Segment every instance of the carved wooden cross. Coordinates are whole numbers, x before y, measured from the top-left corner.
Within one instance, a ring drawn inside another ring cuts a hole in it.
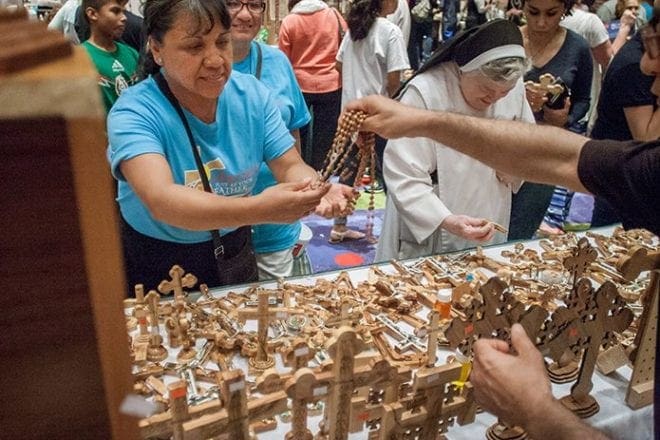
[[[307,405],[313,403],[327,395],[331,387],[332,379],[330,372],[321,373],[318,377],[310,368],[301,368],[295,372],[294,376],[287,381],[284,387],[286,394],[291,400],[292,421],[291,422],[291,431],[286,434],[286,440],[312,440],[313,436],[307,426]]]
[[[334,382],[327,400],[324,416],[324,427],[328,429],[329,438],[340,440],[347,438],[349,429],[351,398],[354,387],[353,381],[355,356],[364,349],[364,344],[357,336],[356,332],[348,327],[340,327],[332,338],[327,343],[328,351],[333,361],[332,368],[332,373],[334,377]]]
[[[564,268],[566,269],[571,273],[573,286],[577,284],[578,278],[579,280],[592,263],[595,262],[598,256],[597,252],[590,244],[587,238],[583,237],[578,242],[577,246],[573,251],[572,255],[564,259],[563,264]]]
[[[585,348],[577,381],[571,389],[571,394],[561,399],[562,403],[581,417],[588,417],[598,411],[598,404],[589,394],[592,388],[592,376],[600,347],[612,337],[612,332],[621,332],[629,326],[634,316],[619,296],[616,286],[610,282],[606,282],[596,291],[592,293],[593,297],[588,306],[580,315],[583,336],[578,343]]]
[[[185,270],[176,264],[169,272],[171,280],[163,280],[158,287],[158,291],[164,294],[174,293],[174,298],[175,304],[185,302],[183,287],[191,288],[195,286],[197,282],[197,278],[192,274],[185,274]]]

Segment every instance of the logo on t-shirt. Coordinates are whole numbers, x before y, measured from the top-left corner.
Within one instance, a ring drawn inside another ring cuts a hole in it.
[[[116,73],[125,71],[124,67],[119,61],[115,59],[112,65],[112,71]]]
[[[199,174],[198,170],[185,170],[185,186],[204,191],[203,185]],[[218,158],[215,159],[203,165],[207,175],[207,177],[210,181],[211,175],[213,170],[222,170],[226,168],[222,161]]]
[[[129,87],[129,85],[125,78],[121,75],[117,75],[115,78],[114,84],[115,92],[117,96],[120,96],[123,91]]]

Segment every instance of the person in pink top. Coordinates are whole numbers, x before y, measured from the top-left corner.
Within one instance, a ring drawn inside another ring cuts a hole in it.
[[[290,60],[303,95],[312,116],[312,122],[300,130],[303,158],[309,165],[318,170],[322,168],[325,157],[332,143],[341,107],[341,76],[335,68],[336,55],[347,24],[340,13],[321,0],[289,0],[290,14],[285,17],[280,28],[278,45]]]

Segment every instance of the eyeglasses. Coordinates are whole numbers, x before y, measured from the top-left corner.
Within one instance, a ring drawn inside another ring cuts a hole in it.
[[[251,1],[245,2],[241,0],[227,0],[226,3],[227,8],[231,14],[237,14],[244,6],[247,7],[248,11],[252,13],[260,13],[264,11],[266,6],[265,2]]]
[[[660,57],[660,33],[656,32],[651,26],[645,26],[641,31],[641,35],[645,52],[646,52],[651,59],[654,59]]]

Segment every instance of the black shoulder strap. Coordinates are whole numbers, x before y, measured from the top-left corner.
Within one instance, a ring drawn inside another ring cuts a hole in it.
[[[210,193],[214,193],[210,186],[203,163],[200,156],[191,130],[182,108],[170,88],[161,72],[154,74],[154,79],[162,93],[170,102],[179,116],[187,134],[195,161],[203,186],[204,190]],[[214,252],[216,259],[220,259],[224,258],[224,247],[222,243],[221,237],[218,231],[214,229],[210,231],[214,245]]]
[[[262,68],[262,59],[263,61],[262,49],[259,43],[255,43],[255,44],[257,48],[257,61],[255,73],[255,77],[259,80],[260,80]]]

